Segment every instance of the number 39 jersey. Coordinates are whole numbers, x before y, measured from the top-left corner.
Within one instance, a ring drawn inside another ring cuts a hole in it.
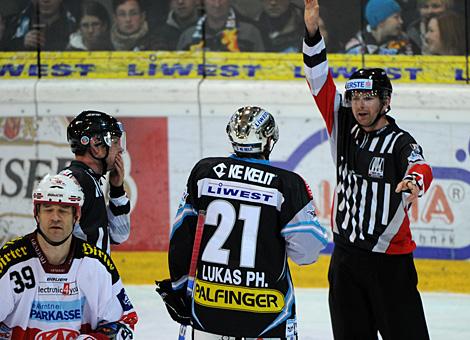
[[[104,323],[119,322],[132,328],[138,318],[120,280],[118,272],[111,259],[105,252],[75,237],[72,242],[72,249],[64,264],[56,266],[48,263],[38,244],[35,232],[7,243],[0,250],[0,339],[74,339],[80,334],[88,334]]]
[[[186,289],[189,267],[195,234],[198,210],[206,210],[206,218],[201,243],[192,303],[192,322],[194,328],[210,333],[242,337],[290,337],[296,334],[295,298],[287,260],[288,256],[298,264],[309,264],[315,262],[319,253],[327,244],[326,230],[320,225],[316,216],[310,189],[300,176],[292,172],[270,166],[268,161],[231,156],[222,158],[207,158],[198,162],[193,169],[187,183],[187,187],[179,206],[171,234],[169,256],[170,271],[173,289]]]

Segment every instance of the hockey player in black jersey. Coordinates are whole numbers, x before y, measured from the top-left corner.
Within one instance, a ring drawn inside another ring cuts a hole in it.
[[[329,303],[334,336],[336,340],[377,340],[379,331],[384,340],[422,340],[429,339],[422,303],[417,287],[417,277],[412,254],[416,246],[411,234],[408,209],[430,186],[433,172],[424,159],[421,148],[409,133],[399,128],[392,117],[386,114],[390,111],[392,85],[384,69],[361,69],[355,72],[346,83],[345,97],[337,90],[329,71],[325,43],[318,28],[319,16],[318,0],[305,0],[305,22],[307,31],[303,46],[304,68],[309,87],[326,125],[336,170],[337,185],[332,208],[332,225],[335,245],[331,259],[328,277],[330,286]]]
[[[293,172],[270,166],[269,155],[278,138],[278,128],[272,115],[260,107],[241,107],[233,114],[227,126],[227,132],[235,153],[230,156],[201,159],[192,170],[174,222],[170,240],[169,263],[171,281],[159,282],[157,289],[168,303],[177,301],[176,306],[168,306],[170,313],[175,320],[192,324],[194,339],[257,339],[297,339],[297,325],[294,290],[287,259],[301,265],[314,263],[327,242],[327,231],[320,225],[316,216],[311,191],[302,178]],[[197,215],[200,210],[207,211],[202,237],[192,298],[186,302],[184,297],[188,280],[188,272],[195,235]],[[185,317],[184,303],[190,306]]]
[[[70,122],[67,131],[67,139],[75,156],[69,167],[65,168],[61,173],[75,178],[79,183],[85,195],[81,218],[79,224],[74,231],[75,236],[79,237],[109,253],[111,244],[120,244],[128,239],[130,232],[130,202],[124,189],[124,166],[122,154],[125,150],[125,134],[122,124],[113,117],[105,113],[96,111],[83,111]],[[104,194],[101,187],[102,181],[109,171],[110,197],[109,204],[105,202]]]

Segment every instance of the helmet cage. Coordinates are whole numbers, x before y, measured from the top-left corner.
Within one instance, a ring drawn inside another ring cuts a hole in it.
[[[273,117],[270,113],[259,107],[246,106],[237,110],[232,116],[226,127],[226,131],[231,142],[235,153],[248,154],[260,154],[264,153],[268,156],[279,137],[278,128]]]

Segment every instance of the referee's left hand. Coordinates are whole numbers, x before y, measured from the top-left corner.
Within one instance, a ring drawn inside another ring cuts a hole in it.
[[[406,200],[408,204],[417,202],[419,193],[419,188],[417,184],[412,180],[406,179],[407,180],[402,180],[397,186],[395,190],[396,193],[404,192],[409,193],[409,197]]]
[[[114,167],[110,172],[110,174],[109,179],[111,184],[115,187],[119,187],[123,185],[124,181],[124,164],[121,153],[120,153],[116,156],[115,160]]]

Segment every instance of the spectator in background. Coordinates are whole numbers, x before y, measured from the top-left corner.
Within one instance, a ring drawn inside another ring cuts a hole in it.
[[[261,0],[232,0],[232,5],[239,16],[243,16],[243,18],[247,19],[251,19],[252,22],[257,19],[261,13],[263,9],[263,5]],[[298,1],[300,0],[293,0]]]
[[[326,45],[330,39],[329,40],[329,35],[327,27],[325,22],[322,18],[322,17],[317,18],[319,19],[318,26],[319,24],[319,29],[322,35]]]
[[[145,12],[142,5],[141,0],[113,0],[114,22],[111,31],[111,41],[115,50],[121,50],[136,51],[143,50],[166,49],[166,43],[155,33],[151,33],[149,30]]]
[[[106,8],[98,2],[92,0],[90,1],[85,1],[82,5],[79,22],[79,29],[70,35],[69,44],[66,50],[85,51],[96,51],[98,50],[105,51],[113,49],[110,38],[110,20]]]
[[[302,37],[304,33],[303,14],[303,10],[294,5],[290,0],[263,0],[263,8],[257,24],[262,36],[266,52],[300,52],[302,45]]]
[[[200,0],[170,0],[170,10],[164,26],[162,28],[162,34],[165,38],[168,44],[168,50],[175,50],[180,36],[184,31],[190,27],[195,26],[198,20],[198,11]]]
[[[363,0],[323,0],[321,3],[321,11],[320,15],[327,27],[328,39],[328,53],[344,53],[344,49],[346,44],[351,38],[352,33],[361,30],[361,12],[363,12],[363,5],[367,2]],[[323,37],[326,31],[320,25],[320,30]]]
[[[170,0],[141,0],[142,8],[146,13],[146,17],[150,32],[155,32],[162,27],[165,22],[167,18],[168,13],[170,10]]]
[[[5,23],[4,18],[1,12],[0,14],[0,51],[4,50],[4,44],[3,40],[5,29]]]
[[[368,23],[366,29],[358,32],[345,46],[346,53],[353,54],[372,54],[393,55],[402,54],[411,55],[419,52],[417,46],[413,45],[402,30],[401,8],[395,0],[369,0],[365,9],[365,17]]]
[[[76,25],[76,21],[73,15],[67,10],[63,4],[63,0],[31,0],[27,7],[17,14],[12,16],[6,21],[5,42],[7,49],[16,51],[27,50],[34,50],[59,51],[64,50],[68,43],[70,34],[75,30]]]
[[[425,37],[428,27],[428,22],[431,16],[437,15],[453,7],[453,0],[417,0],[417,6],[419,13],[419,18],[412,22],[407,28],[407,33],[409,37],[415,44],[419,46],[422,54],[430,54],[427,46]]]
[[[183,32],[177,45],[177,50],[201,50],[239,52],[251,51],[255,52],[264,50],[264,46],[260,32],[253,24],[240,20],[231,4],[231,0],[204,0],[204,5],[205,13],[198,21],[196,25],[189,28]]]
[[[418,15],[416,10],[417,6],[417,0],[396,0],[397,2],[400,6],[402,11],[401,14],[404,23],[404,27],[407,27],[410,23],[416,19],[417,19]]]
[[[29,4],[30,0],[1,0],[0,3],[0,13],[4,14],[4,18],[5,18],[13,14],[18,13],[22,10]]]
[[[446,11],[438,15],[431,17],[428,22],[428,26],[425,38],[429,54],[438,55],[465,55],[465,18],[461,15],[452,11]]]

